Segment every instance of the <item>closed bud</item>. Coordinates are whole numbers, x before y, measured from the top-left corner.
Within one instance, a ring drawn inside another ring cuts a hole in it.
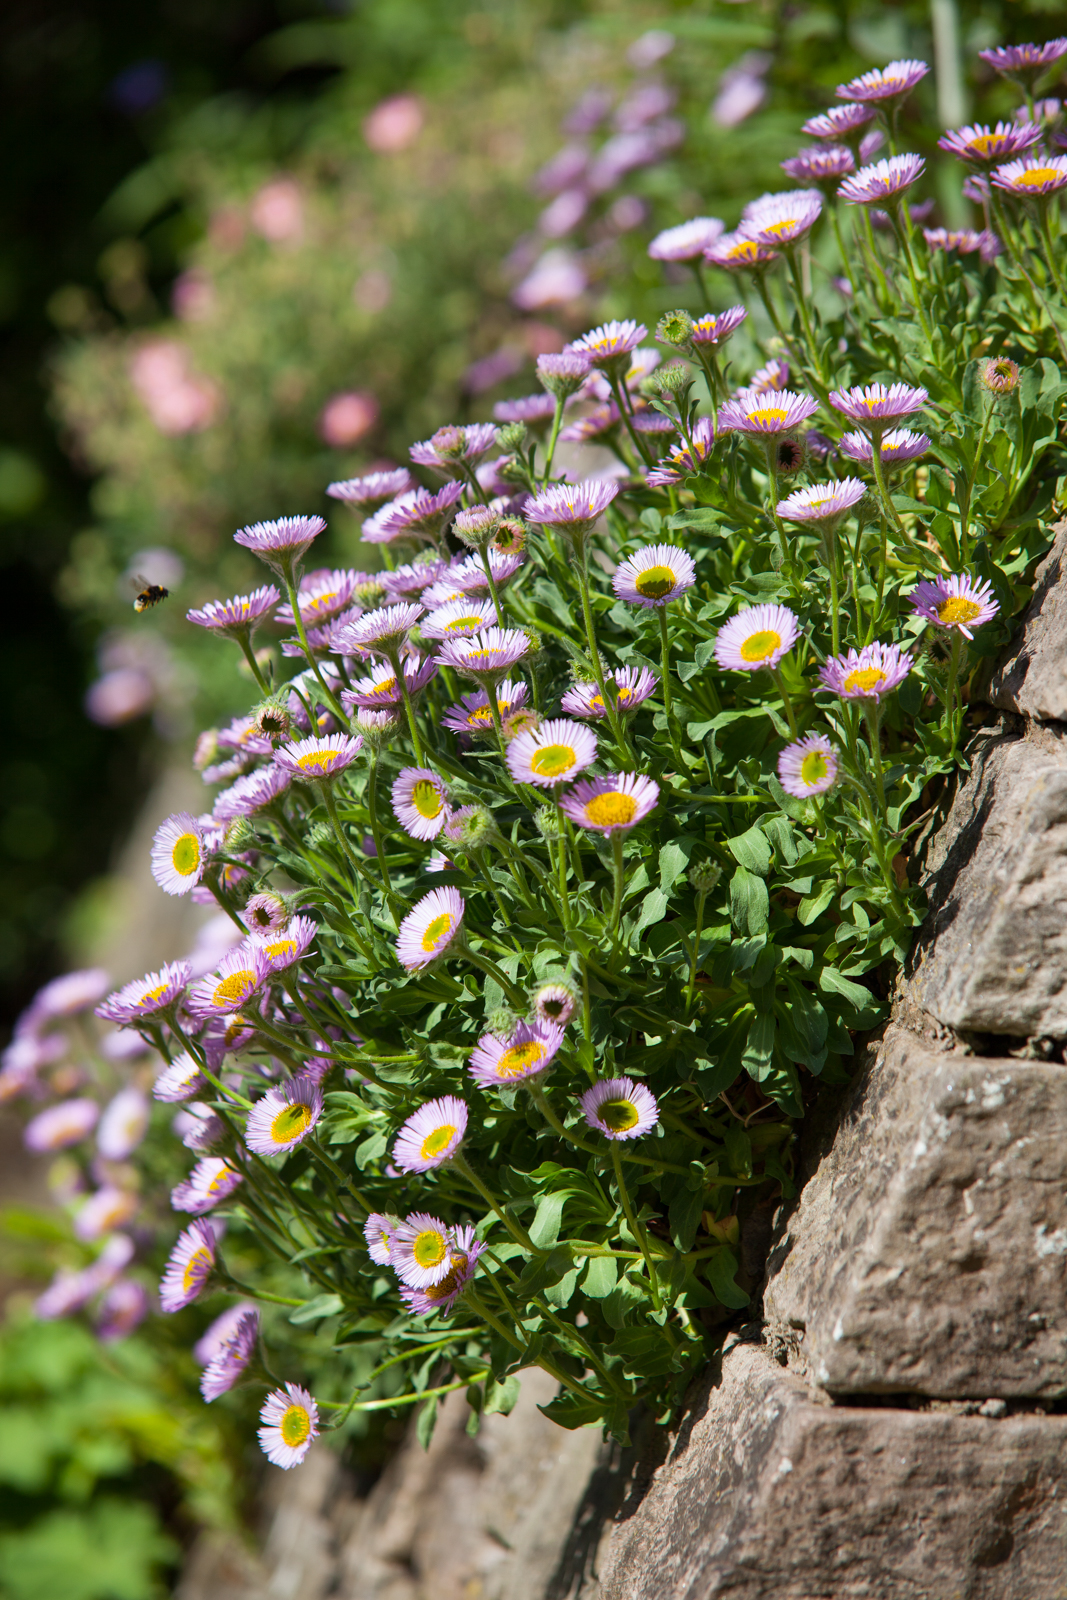
[[[713,891],[721,877],[721,868],[709,859],[691,867],[688,876],[689,883],[696,893],[705,895]]]
[[[255,833],[248,819],[244,817],[237,817],[229,823],[224,836],[225,848],[234,854],[250,847],[255,842]]]
[[[457,537],[470,548],[482,549],[493,541],[500,523],[500,518],[498,513],[483,504],[458,512],[453,524],[453,529]]]
[[[489,1011],[486,1018],[487,1027],[489,1032],[501,1039],[509,1039],[514,1032],[519,1020],[513,1010],[507,1006],[500,1006]]]
[[[553,842],[558,839],[560,831],[560,818],[556,807],[549,805],[542,805],[534,815],[534,822],[538,831],[546,842]]]
[[[584,352],[566,351],[561,353],[551,353],[540,356],[537,362],[537,376],[543,387],[558,399],[566,399],[582,387],[590,371],[591,364]]]
[[[444,837],[454,844],[467,851],[477,851],[488,844],[496,831],[491,812],[484,806],[474,805],[460,808],[451,815],[443,830]]]
[[[678,309],[664,315],[657,326],[656,336],[659,341],[678,347],[688,344],[692,335],[694,323],[689,313],[683,309]]]
[[[521,461],[512,455],[499,458],[493,463],[498,477],[507,482],[524,484],[526,479],[526,470]]]
[[[463,428],[452,425],[446,425],[436,431],[429,442],[438,456],[443,459],[456,459],[463,456],[466,448],[466,436]]]
[[[354,719],[354,726],[357,732],[361,734],[366,744],[374,749],[379,749],[388,743],[394,732],[399,728],[401,721],[400,712],[389,709],[360,708]]]
[[[325,848],[333,843],[334,837],[331,826],[326,821],[317,821],[310,826],[307,836],[309,845],[317,851]]]
[[[692,369],[682,362],[673,361],[666,365],[646,381],[650,390],[662,394],[677,394],[691,385],[693,378]]]
[[[1020,370],[1017,364],[1007,357],[987,359],[981,366],[980,375],[981,382],[988,391],[998,398],[1009,395],[1017,389],[1020,381]]]
[[[523,449],[528,438],[528,430],[525,424],[521,422],[511,422],[497,428],[495,434],[495,441],[499,448],[506,452],[512,452]]]

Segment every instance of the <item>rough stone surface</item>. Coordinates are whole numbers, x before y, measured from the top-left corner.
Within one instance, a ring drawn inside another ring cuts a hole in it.
[[[833,1394],[916,1393],[940,1398],[1057,1397],[1067,1393],[1067,1068],[1055,1062],[934,1053],[906,1031],[892,1027],[853,1091],[833,1145],[804,1189],[782,1237],[771,1250],[764,1304],[769,1329],[804,1375]]]
[[[903,1600],[1062,1600],[1067,1594],[1067,1418],[1023,1415],[995,1419],[934,1411],[814,1404],[803,1382],[777,1366],[762,1347],[738,1345],[723,1358],[721,1385],[704,1385],[694,1413],[634,1514],[618,1523],[599,1550],[598,1575],[582,1592],[590,1600]]]
[[[1067,720],[1067,584],[1062,581],[1067,572],[1067,521],[1056,525],[1057,540],[1035,574],[1034,594],[1024,618],[1021,631],[994,670],[986,696],[990,703],[1004,710],[1015,711],[1042,720]]]
[[[956,1030],[1019,1037],[1067,1038],[1067,749],[1051,740],[1040,742],[999,736],[988,739],[973,753],[971,774],[957,796],[947,822],[932,843],[926,866],[932,913],[923,928],[910,987],[913,1000],[942,1023]]]

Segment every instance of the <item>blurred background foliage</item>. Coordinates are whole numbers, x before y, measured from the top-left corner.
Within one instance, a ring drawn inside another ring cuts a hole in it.
[[[0,21],[5,197],[0,233],[0,648],[5,732],[0,767],[0,1029],[94,929],[90,907],[154,775],[169,761],[185,762],[194,731],[232,705],[231,655],[182,621],[189,606],[260,582],[262,572],[231,543],[234,528],[256,518],[320,510],[332,523],[324,559],[357,561],[356,521],[323,494],[327,482],[393,460],[442,423],[492,416],[493,401],[532,389],[534,357],[608,315],[656,317],[674,305],[697,305],[692,284],[646,259],[650,234],[696,213],[735,221],[746,199],[786,184],[777,163],[803,142],[798,123],[831,101],[837,81],[899,55],[933,58],[933,18],[957,17],[964,80],[927,79],[915,100],[931,124],[1010,113],[1007,93],[975,71],[977,49],[1057,32],[1059,0],[906,0],[897,6],[851,0],[499,0],[156,0],[11,0]],[[192,1528],[238,1518],[254,1475],[240,1393],[203,1408],[182,1319],[154,1319],[123,1345],[103,1348],[80,1326],[31,1324],[17,1295],[0,1337],[0,1600],[142,1600],[164,1591]],[[68,1226],[18,1207],[5,1216],[7,1276],[32,1281],[71,1248]],[[128,579],[140,572],[174,591],[167,605],[135,619]],[[934,164],[943,221],[962,222],[957,179]]]

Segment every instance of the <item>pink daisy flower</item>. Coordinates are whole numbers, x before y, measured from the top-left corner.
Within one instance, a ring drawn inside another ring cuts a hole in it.
[[[845,655],[829,657],[820,670],[820,682],[823,687],[845,699],[860,699],[878,702],[905,680],[914,665],[912,657],[895,644],[884,645],[876,641],[858,651],[851,647]]]
[[[280,748],[274,752],[274,762],[285,771],[308,782],[328,782],[352,765],[362,747],[362,737],[342,734],[334,734],[324,738],[308,738]]]
[[[254,937],[256,944],[266,958],[272,973],[284,970],[304,957],[318,933],[318,925],[313,919],[306,916],[293,917],[283,930],[277,930],[265,935],[257,933]]]
[[[815,485],[795,491],[777,505],[777,515],[784,520],[799,523],[820,523],[836,521],[867,494],[866,486],[855,478],[846,478],[839,481]]]
[[[397,935],[396,950],[399,961],[408,971],[414,971],[437,959],[448,951],[462,930],[465,907],[464,899],[453,887],[433,889],[420,900],[402,921]]]
[[[646,473],[646,480],[651,487],[664,487],[681,482],[685,476],[703,471],[714,447],[716,434],[714,421],[709,417],[699,417],[693,426],[691,436],[691,444],[681,443],[660,460],[656,467]]]
[[[123,1227],[129,1222],[138,1208],[139,1200],[136,1194],[112,1185],[105,1185],[90,1196],[81,1206],[74,1220],[74,1232],[79,1239],[89,1242],[94,1241]]]
[[[216,822],[225,824],[240,816],[249,817],[264,809],[278,799],[291,785],[292,775],[282,767],[273,764],[263,769],[240,777],[229,787],[217,796],[211,813]]]
[[[225,956],[215,972],[194,986],[188,997],[188,1007],[193,1015],[205,1020],[213,1016],[226,1015],[239,1011],[263,985],[270,973],[270,964],[265,954],[250,939]]]
[[[558,353],[547,353],[538,357],[536,367],[538,379],[546,389],[556,397],[566,399],[582,386],[590,371],[591,364],[588,355],[571,349]]]
[[[268,1091],[253,1107],[247,1118],[245,1140],[249,1149],[263,1156],[285,1154],[302,1142],[315,1126],[321,1115],[324,1103],[322,1089],[307,1075],[301,1074]]]
[[[622,321],[611,321],[595,328],[570,344],[569,350],[585,355],[594,367],[603,368],[612,366],[635,349],[647,335],[647,327],[630,319]]]
[[[651,259],[687,263],[702,259],[705,249],[716,241],[724,231],[724,223],[716,218],[697,217],[657,234],[649,244],[647,252]]]
[[[803,189],[793,192],[775,195],[767,194],[745,207],[740,230],[759,242],[778,247],[787,247],[807,237],[818,220],[822,209],[822,200],[819,193],[810,189]]]
[[[552,788],[575,777],[596,760],[597,740],[592,731],[582,724],[565,719],[552,719],[535,729],[521,733],[507,746],[506,759],[509,772],[516,782],[526,783],[545,788]]]
[[[881,458],[884,466],[902,465],[924,454],[930,447],[931,441],[928,436],[902,429],[887,432],[882,438],[880,445]],[[840,452],[856,462],[871,463],[873,451],[871,438],[861,432],[849,432],[844,435],[839,443]]]
[[[480,555],[471,555],[455,561],[437,584],[424,595],[424,601],[437,605],[456,598],[489,594],[488,578]],[[524,566],[524,556],[520,553],[506,554],[491,547],[487,551],[491,573],[498,589],[503,588]],[[455,592],[439,603],[435,596],[449,583]]]
[[[580,781],[561,798],[560,807],[564,814],[580,827],[607,835],[628,832],[650,814],[659,799],[659,786],[651,778],[627,772],[608,775],[600,779]]]
[[[159,828],[154,837],[151,855],[152,872],[156,882],[167,894],[176,895],[188,893],[201,880],[204,864],[203,829],[197,819],[186,811],[171,815]]]
[[[243,636],[250,638],[260,623],[266,619],[282,597],[274,584],[258,588],[247,595],[240,595],[224,601],[209,601],[202,608],[189,610],[186,614],[187,620],[207,629],[221,637],[239,638]]]
[[[153,1096],[158,1100],[169,1103],[178,1103],[191,1098],[206,1088],[206,1082],[201,1073],[199,1065],[188,1053],[184,1052],[159,1074],[153,1087]]]
[[[584,532],[591,528],[619,492],[620,484],[614,479],[591,479],[574,484],[559,484],[550,486],[525,502],[524,515],[531,521],[563,527],[571,532]]]
[[[460,480],[445,484],[436,494],[421,487],[405,493],[383,507],[363,524],[361,535],[364,542],[375,544],[388,544],[403,540],[436,540],[449,521],[457,501],[463,496],[464,486]]]
[[[241,529],[233,536],[236,542],[252,551],[276,571],[284,573],[291,570],[294,563],[301,559],[318,535],[324,531],[327,525],[321,517],[294,516],[267,522],[260,522]]]
[[[168,964],[156,972],[151,973],[122,987],[95,1008],[95,1015],[120,1027],[126,1026],[148,1016],[155,1016],[173,1006],[183,993],[191,973],[191,964],[184,961]]]
[[[472,636],[444,640],[436,657],[438,664],[453,667],[461,673],[491,685],[495,680],[504,676],[511,668],[531,652],[529,635],[520,630],[491,627]]]
[[[485,1247],[476,1240],[473,1227],[463,1226],[452,1229],[447,1273],[435,1283],[419,1288],[404,1283],[400,1290],[400,1297],[414,1315],[425,1315],[436,1311],[444,1315],[449,1313],[475,1274],[477,1260]]]
[[[160,1285],[159,1297],[161,1310],[166,1313],[178,1312],[198,1297],[214,1267],[217,1247],[216,1233],[211,1223],[198,1219],[180,1235],[171,1254]]]
[[[305,574],[297,595],[301,619],[306,629],[317,629],[351,606],[357,590],[368,582],[368,575],[350,568]],[[276,621],[282,624],[295,625],[295,619],[292,606],[287,603],[278,609]]]
[[[913,59],[892,60],[885,68],[870,70],[836,89],[837,96],[842,100],[865,103],[881,103],[901,99],[911,92],[931,70],[926,63]]]
[[[831,106],[828,110],[813,117],[802,125],[802,132],[820,140],[836,142],[851,138],[874,119],[877,109],[874,104],[853,103],[837,106]]]
[[[854,172],[855,162],[851,151],[844,145],[832,145],[804,148],[796,156],[782,161],[780,165],[785,172],[798,183],[818,188],[828,193],[843,178]]]
[[[827,792],[835,784],[838,774],[838,755],[835,747],[825,735],[811,734],[787,745],[780,753],[777,764],[778,777],[786,793],[798,798],[805,798]]]
[[[720,407],[718,415],[720,432],[739,431],[750,434],[771,435],[795,431],[818,410],[818,401],[782,388],[757,395],[744,395],[727,401]]]
[[[135,1280],[120,1279],[109,1288],[103,1297],[98,1308],[95,1329],[98,1339],[106,1345],[125,1338],[137,1328],[147,1315],[150,1309],[149,1295],[143,1285]]]
[[[754,672],[763,668],[774,669],[795,642],[799,634],[798,619],[789,608],[774,604],[762,604],[742,610],[719,630],[714,649],[716,660],[722,669]]]
[[[879,383],[862,386],[855,386],[847,390],[831,391],[829,397],[831,406],[863,427],[900,419],[922,408],[929,398],[925,388],[912,387],[902,383],[896,383],[889,386]]]
[[[1042,140],[1042,131],[1040,125],[998,122],[994,128],[979,124],[948,131],[938,141],[939,147],[968,164],[981,168],[987,167],[1031,149]]]
[[[549,1068],[563,1041],[563,1028],[550,1022],[539,1020],[535,1022],[520,1022],[508,1038],[502,1039],[490,1032],[482,1036],[470,1058],[469,1069],[476,1082],[483,1088],[509,1087],[519,1082],[539,1077]]]
[[[1028,159],[1020,159],[995,168],[991,175],[994,186],[1013,195],[1029,199],[1040,198],[1067,188],[1067,155],[1048,156],[1036,154]]]
[[[143,1141],[150,1120],[150,1102],[138,1085],[128,1084],[117,1092],[104,1109],[97,1127],[97,1147],[101,1156],[108,1161],[125,1161]]]
[[[342,690],[341,704],[350,715],[356,709],[372,710],[401,705],[403,697],[397,676],[391,665],[385,663],[375,667],[367,677],[357,679],[352,690]],[[439,668],[434,660],[406,657],[402,663],[403,682],[410,696],[414,697],[437,675]]]
[[[409,454],[413,462],[446,473],[455,472],[460,463],[469,463],[477,460],[494,445],[496,428],[490,423],[477,423],[465,426],[447,425],[437,430],[430,440],[420,442],[411,446]]]
[[[617,668],[613,674],[617,693],[617,710],[620,715],[631,715],[655,692],[659,679],[647,668]],[[596,683],[576,682],[561,698],[561,709],[570,716],[602,718],[606,715],[604,702]]]
[[[171,1209],[202,1215],[221,1203],[243,1183],[243,1175],[218,1158],[209,1157],[198,1162],[189,1177],[171,1191]]]
[[[686,552],[673,545],[658,544],[641,547],[619,564],[612,578],[613,591],[619,599],[648,608],[660,608],[684,594],[696,581],[695,564]]]
[[[36,1153],[49,1153],[68,1148],[86,1138],[95,1126],[99,1116],[99,1108],[96,1102],[87,1098],[75,1098],[63,1101],[41,1112],[28,1123],[23,1133],[23,1141],[26,1148]]]
[[[495,402],[493,408],[494,419],[501,424],[516,422],[535,424],[549,420],[555,415],[555,399],[551,394],[541,393]]]
[[[1032,43],[999,47],[979,51],[979,57],[1001,74],[1010,77],[1021,74],[1025,77],[1036,76],[1061,59],[1067,52],[1067,37],[1058,37],[1039,45]]]
[[[372,1213],[365,1222],[363,1230],[371,1260],[380,1265],[392,1265],[391,1251],[393,1239],[400,1224],[400,1219],[392,1214]]]
[[[925,580],[919,582],[908,598],[913,611],[938,627],[950,630],[954,628],[968,639],[973,638],[972,628],[981,626],[998,614],[1000,607],[993,595],[992,584],[961,574],[940,577],[933,581]]]
[[[459,1148],[465,1135],[469,1109],[464,1101],[454,1096],[446,1096],[423,1104],[403,1125],[394,1143],[392,1154],[393,1163],[399,1170],[407,1172],[423,1172],[435,1169],[451,1158]],[[446,895],[454,891],[436,889],[431,895]],[[397,1231],[397,1249],[401,1246],[401,1230]]]
[[[588,1126],[614,1141],[630,1140],[649,1132],[659,1121],[658,1105],[654,1096],[644,1085],[626,1077],[617,1077],[596,1083],[580,1097],[580,1105]]]
[[[424,606],[414,602],[401,602],[365,613],[342,629],[335,638],[336,647],[345,654],[362,654],[366,652],[389,657],[406,642],[411,630],[424,614]]]
[[[404,767],[392,785],[391,795],[394,812],[401,825],[409,835],[420,840],[429,840],[437,837],[449,817],[449,794],[444,782],[430,769],[419,767]]]
[[[465,598],[449,602],[431,612],[421,625],[421,633],[425,639],[441,640],[457,636],[469,636],[485,628],[501,625],[492,599],[481,600]]]
[[[373,510],[390,500],[417,487],[415,481],[406,467],[392,470],[374,472],[346,480],[333,482],[326,489],[326,494],[355,508]]]
[[[434,582],[446,571],[448,564],[444,559],[434,556],[428,559],[422,559],[399,566],[392,571],[380,574],[381,581],[386,592],[392,600],[403,599],[420,594]]]
[[[452,1231],[448,1224],[430,1214],[417,1212],[402,1220],[396,1228],[389,1246],[390,1262],[404,1283],[413,1288],[425,1288],[441,1280],[449,1272]]]
[[[730,337],[744,321],[748,314],[746,307],[737,305],[717,314],[709,313],[694,321],[690,336],[691,342],[695,345],[717,346]]]
[[[441,721],[441,726],[459,734],[491,734],[494,728],[487,690],[480,690],[462,697],[459,702],[449,707]],[[528,685],[505,680],[497,685],[495,690],[498,712],[502,720],[527,704]]]
[[[725,234],[705,251],[705,262],[728,271],[757,270],[779,258],[779,251],[768,243],[751,237],[740,229],[731,234]]]
[[[577,1009],[578,996],[568,985],[561,982],[546,982],[538,987],[532,998],[532,1010],[537,1020],[543,1023],[557,1025],[561,1028],[565,1027]]]
[[[284,1469],[295,1467],[303,1461],[312,1443],[319,1436],[317,1403],[308,1391],[297,1385],[287,1382],[284,1389],[271,1391],[260,1412],[261,1425],[258,1432],[261,1447],[271,1463]]]
[[[914,153],[886,158],[862,168],[842,182],[837,191],[839,197],[851,204],[885,204],[893,200],[918,179],[925,170],[925,160]]]
[[[259,1332],[259,1312],[255,1307],[240,1310],[233,1325],[218,1342],[218,1347],[208,1362],[202,1375],[200,1386],[204,1401],[211,1402],[232,1388],[247,1366],[254,1352]]]

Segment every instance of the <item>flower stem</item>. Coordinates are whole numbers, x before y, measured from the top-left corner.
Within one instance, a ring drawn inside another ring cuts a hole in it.
[[[615,827],[610,834],[613,857],[613,873],[614,877],[613,898],[609,934],[615,941],[620,920],[623,897],[624,875],[623,846],[623,831]]]
[[[542,485],[546,484],[551,474],[554,456],[563,420],[565,401],[562,397],[557,397],[552,425],[546,448],[544,466],[540,481]]]
[[[704,906],[706,897],[706,893],[701,892],[697,893],[696,911],[696,920],[691,952],[689,977],[686,994],[685,1017],[689,1016],[694,998]]]
[[[525,997],[490,958],[465,947],[462,954],[468,961],[494,979],[507,996],[510,1004],[521,1013],[525,1011],[526,1005]]]
[[[546,1253],[535,1246],[524,1228],[506,1214],[490,1190],[470,1167],[460,1151],[451,1158],[451,1165],[464,1176],[491,1208],[515,1240],[525,1249],[535,1255],[542,1255]]]
[[[644,1258],[649,1275],[653,1305],[656,1312],[662,1310],[658,1283],[645,1232],[636,1217],[625,1185],[617,1140],[611,1140],[611,1151],[620,1200],[627,1222]]]

